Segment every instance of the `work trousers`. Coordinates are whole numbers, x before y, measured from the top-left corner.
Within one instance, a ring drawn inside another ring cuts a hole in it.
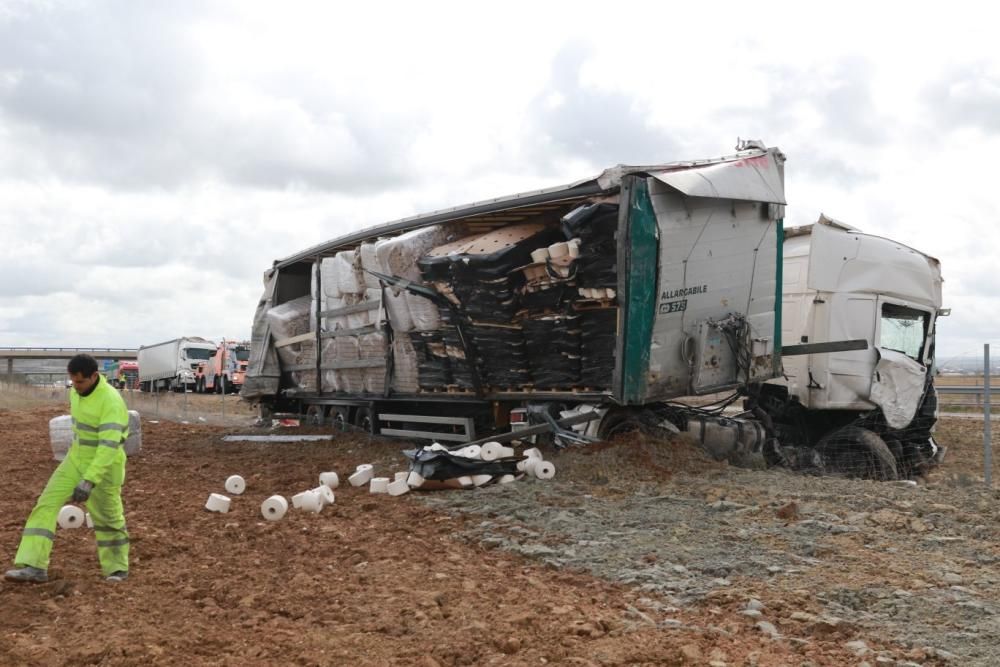
[[[74,489],[82,479],[83,469],[68,455],[53,473],[38,500],[27,521],[14,562],[17,567],[30,566],[48,570],[59,510],[70,500]],[[86,505],[94,525],[99,560],[104,576],[120,571],[128,571],[129,542],[121,496],[121,490],[124,479],[124,465],[120,471],[114,471],[107,481],[94,487]]]

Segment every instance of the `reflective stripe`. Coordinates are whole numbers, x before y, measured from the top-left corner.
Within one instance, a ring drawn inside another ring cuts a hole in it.
[[[116,423],[106,423],[98,426],[97,430],[101,431],[108,430],[113,430],[121,432],[128,428],[124,425]]]
[[[107,526],[97,525],[95,524],[93,528],[97,532],[119,532],[126,533],[126,526],[124,526],[120,529]]]
[[[78,444],[82,446],[91,447],[98,447],[98,440],[82,440],[78,439]]]
[[[90,426],[79,421],[74,418],[72,421],[73,426],[80,430],[90,432],[96,433],[99,431],[99,427]]]
[[[117,448],[121,445],[120,441],[104,439],[100,439],[98,442],[99,445],[113,448]]]
[[[54,540],[55,536],[54,532],[45,529],[37,528],[26,528],[23,532],[23,536],[27,537],[32,536],[44,537],[50,540]]]
[[[129,538],[122,538],[124,539],[110,540],[97,540],[97,547],[110,547],[123,546],[129,544]]]

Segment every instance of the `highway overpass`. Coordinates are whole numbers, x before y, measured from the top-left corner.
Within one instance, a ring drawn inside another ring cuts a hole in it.
[[[21,373],[46,373],[50,370],[34,369],[34,365],[51,367],[51,362],[62,360],[67,360],[78,354],[83,353],[89,354],[99,361],[108,360],[137,360],[137,349],[111,348],[30,347],[0,347],[0,368],[8,375],[12,375],[16,372]],[[18,368],[14,369],[16,359]]]

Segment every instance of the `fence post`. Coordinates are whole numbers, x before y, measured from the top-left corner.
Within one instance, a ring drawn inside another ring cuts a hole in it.
[[[221,381],[221,399],[222,403],[221,412],[221,416],[223,423],[225,420],[225,404],[226,386],[225,377],[223,374]]]
[[[985,482],[988,488],[992,488],[992,457],[991,434],[991,377],[990,346],[988,342],[984,346],[984,396],[983,400],[984,420],[984,448]]]

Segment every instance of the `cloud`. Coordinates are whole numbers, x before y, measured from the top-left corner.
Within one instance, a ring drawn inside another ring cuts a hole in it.
[[[950,128],[961,127],[978,129],[988,133],[1000,132],[1000,69],[993,68],[987,63],[952,67],[935,81],[926,86],[923,92],[923,101],[941,126]]]

